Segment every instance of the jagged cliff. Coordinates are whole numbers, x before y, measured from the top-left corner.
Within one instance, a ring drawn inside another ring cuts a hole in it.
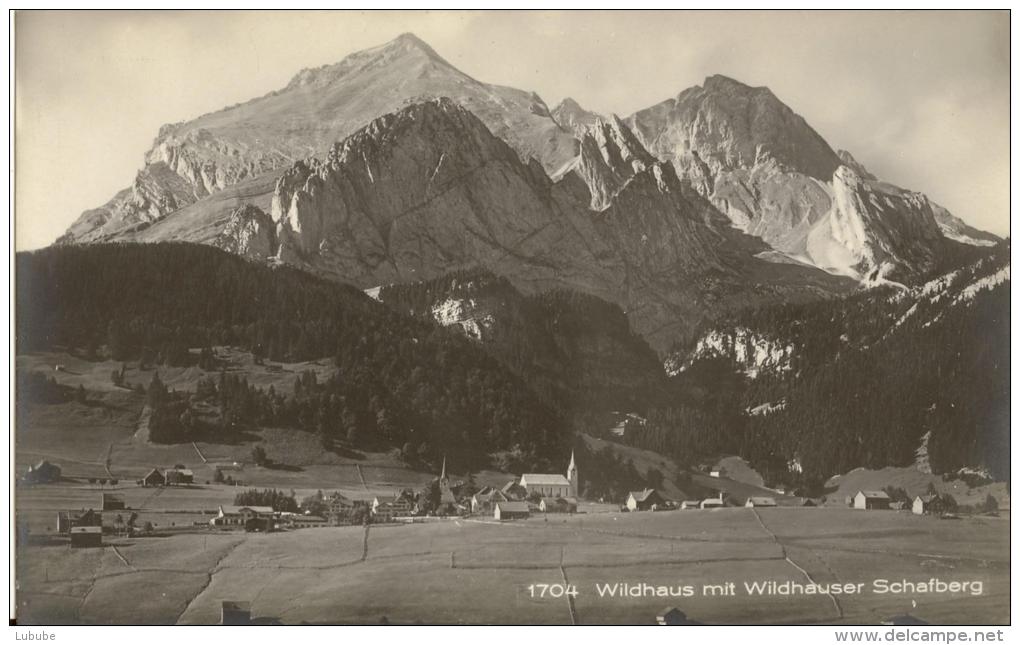
[[[300,71],[285,88],[192,120],[162,127],[133,185],[102,207],[85,212],[60,240],[65,243],[101,241],[135,229],[139,223],[150,223],[223,189],[294,164],[297,160],[326,152],[330,146],[380,116],[415,101],[446,95],[474,112],[494,134],[508,142],[522,159],[538,158],[551,173],[577,155],[576,142],[571,133],[557,125],[543,101],[534,93],[482,83],[459,71],[413,34],[404,34],[384,45],[352,54],[336,64]]]
[[[799,116],[764,87],[753,88],[723,76],[711,76],[705,82],[651,108],[637,112],[626,120],[644,144],[660,159],[672,161],[682,177],[723,212],[740,229],[759,238],[792,259],[868,282],[888,280],[914,282],[939,269],[941,258],[954,253],[943,232],[953,225],[948,216],[935,217],[934,210],[941,210],[923,195],[880,182],[847,152],[837,153]],[[959,241],[971,241],[962,235],[949,235]]]

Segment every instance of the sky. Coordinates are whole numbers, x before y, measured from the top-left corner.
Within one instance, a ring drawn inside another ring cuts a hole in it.
[[[834,149],[846,149],[881,179],[925,194],[974,226],[1005,236],[1009,229],[1009,21],[1008,12],[718,12],[696,11],[658,12],[181,12],[18,12],[15,21],[15,102],[16,246],[19,250],[43,247],[53,242],[85,210],[100,206],[131,183],[162,124],[186,120],[281,88],[301,69],[337,62],[349,53],[381,44],[405,32],[414,32],[455,67],[481,81],[537,92],[551,107],[568,95],[590,110],[625,116],[671,97],[718,72],[754,86],[765,85],[817,130]]]

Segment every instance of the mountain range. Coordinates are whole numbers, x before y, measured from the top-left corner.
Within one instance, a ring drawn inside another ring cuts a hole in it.
[[[109,242],[189,242],[218,248],[256,265],[358,287],[399,317],[386,341],[401,344],[400,333],[451,326],[469,342],[448,348],[456,365],[480,362],[478,347],[502,367],[491,367],[493,388],[514,393],[542,422],[541,436],[529,436],[531,448],[563,443],[553,426],[588,427],[609,408],[646,414],[649,422],[630,441],[680,458],[723,452],[742,454],[783,482],[807,472],[814,482],[857,465],[903,464],[922,443],[942,470],[982,464],[1000,475],[1009,468],[997,459],[1002,404],[1001,323],[1008,315],[1008,242],[970,226],[924,195],[880,180],[848,152],[833,149],[805,120],[768,90],[718,75],[630,116],[599,115],[569,97],[551,109],[534,93],[483,83],[455,69],[420,39],[407,33],[384,45],[351,55],[338,63],[300,72],[279,91],[161,130],[133,184],[102,207],[85,212],[57,242],[67,250]],[[311,347],[282,328],[268,340],[261,328],[284,324],[273,317],[239,335],[252,347],[271,342],[274,357],[305,356]],[[914,374],[932,354],[950,377],[921,389]],[[304,334],[350,362],[345,349],[319,337],[335,325],[322,321]],[[166,266],[177,266],[194,252],[157,244]],[[484,426],[507,412],[502,405],[470,412]],[[928,411],[941,400],[953,400],[956,411],[934,421]],[[471,389],[471,375],[447,386],[452,401]],[[121,270],[145,253],[126,244]],[[276,286],[301,283],[299,276],[278,282],[259,273],[257,279]],[[882,411],[900,401],[904,411],[882,422]],[[449,415],[435,413],[428,423],[458,425]],[[519,430],[505,431],[501,447],[511,448]],[[96,320],[90,338],[98,343],[105,323]],[[286,312],[286,299],[276,293],[274,312]],[[953,363],[941,347],[972,359]],[[422,357],[409,354],[402,361],[424,365]],[[359,357],[358,365],[377,365],[377,358]],[[871,398],[857,411],[855,393]],[[437,430],[432,444],[451,439]]]

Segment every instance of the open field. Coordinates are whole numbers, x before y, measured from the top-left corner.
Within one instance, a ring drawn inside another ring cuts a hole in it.
[[[216,623],[221,599],[251,601],[254,615],[286,623],[377,623],[384,616],[393,623],[650,623],[664,606],[678,606],[692,619],[707,623],[816,623],[873,624],[906,611],[931,623],[1001,623],[1009,621],[1008,521],[985,519],[947,521],[890,511],[867,512],[830,508],[726,509],[707,511],[578,514],[500,523],[487,519],[460,518],[413,525],[323,528],[271,534],[196,532],[161,538],[114,538],[102,549],[69,550],[66,545],[30,545],[19,549],[19,609],[21,622],[148,623]],[[749,596],[741,584],[756,581],[867,583],[863,592],[854,595]],[[870,586],[874,579],[926,581],[933,576],[946,581],[981,581],[983,593],[875,594]],[[600,597],[595,584],[690,585],[699,592],[686,598]],[[576,586],[576,597],[533,597],[528,585],[564,583]],[[736,582],[733,596],[704,595],[701,586]]]
[[[299,498],[318,490],[362,496],[424,486],[435,474],[411,470],[392,453],[368,453],[352,457],[323,453],[313,434],[269,428],[252,430],[236,442],[156,445],[144,440],[145,396],[109,382],[115,363],[89,363],[61,353],[18,356],[18,368],[42,371],[64,385],[86,387],[89,401],[18,407],[16,468],[19,474],[43,458],[61,466],[63,482],[16,487],[18,608],[20,623],[217,623],[221,600],[251,601],[254,616],[285,623],[431,623],[651,623],[662,608],[676,605],[694,620],[707,623],[876,623],[905,611],[931,623],[1001,623],[1009,621],[1009,521],[977,517],[950,522],[893,511],[860,512],[838,507],[699,510],[628,514],[616,512],[617,505],[582,502],[577,516],[554,515],[501,524],[484,517],[429,521],[421,524],[323,528],[267,534],[213,531],[206,524],[219,505],[232,504],[238,488],[209,482],[216,464],[239,465],[228,473],[248,486],[294,490]],[[151,522],[164,537],[106,538],[103,548],[70,550],[63,538],[54,538],[57,511],[98,508],[103,491],[121,495],[140,523]],[[878,579],[981,581],[982,594],[842,595],[747,595],[743,581],[869,583]],[[250,364],[250,355],[222,350],[231,369],[243,370],[262,387],[291,388],[295,374],[308,367],[326,375],[331,368],[326,362],[289,365],[271,372]],[[739,498],[754,494],[775,495],[732,460],[725,462],[732,478],[692,474],[695,483]],[[696,594],[680,598],[599,596],[596,584],[691,585]],[[133,482],[152,467],[164,468],[180,462],[195,470],[195,486],[179,488],[142,488]],[[658,467],[671,482],[679,472],[674,463],[654,453],[586,437],[591,447],[609,446],[633,461],[640,471]],[[161,379],[179,389],[193,389],[201,369],[160,369]],[[253,444],[260,443],[285,468],[257,467],[249,461]],[[528,587],[541,584],[573,584],[577,596],[545,595]],[[479,485],[503,485],[512,475],[489,471],[472,474]],[[703,585],[737,584],[734,595],[706,595]],[[128,382],[148,382],[152,375],[129,365]],[[845,475],[846,486],[864,485],[865,471]],[[96,477],[119,479],[117,486],[89,484]],[[798,497],[780,497],[780,503],[799,504]]]

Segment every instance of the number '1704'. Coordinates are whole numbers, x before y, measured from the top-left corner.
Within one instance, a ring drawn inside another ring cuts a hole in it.
[[[527,588],[532,598],[544,598],[548,597],[555,598],[560,598],[565,596],[569,596],[573,597],[578,595],[575,585],[554,583],[552,584],[530,584]]]

